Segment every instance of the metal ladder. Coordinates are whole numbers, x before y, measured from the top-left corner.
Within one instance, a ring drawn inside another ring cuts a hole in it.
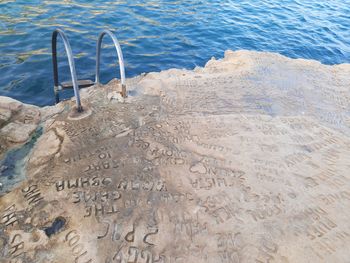
[[[54,85],[54,90],[56,103],[60,102],[59,95],[59,91],[65,89],[69,89],[73,88],[76,101],[76,107],[78,112],[82,112],[83,108],[81,104],[79,89],[82,88],[91,86],[100,83],[99,72],[100,74],[100,61],[102,41],[105,35],[109,35],[112,39],[117,52],[119,64],[121,80],[122,90],[121,94],[125,99],[126,95],[125,70],[123,56],[121,48],[119,43],[116,37],[110,30],[106,29],[101,32],[98,37],[96,49],[96,63],[95,82],[88,80],[78,80],[76,74],[74,59],[69,41],[64,32],[60,29],[55,29],[52,34],[52,59],[53,63]],[[57,54],[57,36],[60,35],[63,41],[65,49],[68,59],[72,82],[63,82],[59,83],[58,73]]]

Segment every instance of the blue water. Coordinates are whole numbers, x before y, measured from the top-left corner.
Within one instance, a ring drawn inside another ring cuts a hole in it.
[[[51,31],[58,27],[66,31],[75,55],[78,77],[94,79],[95,43],[99,32],[107,27],[115,31],[121,43],[126,63],[126,76],[131,77],[143,72],[158,71],[174,67],[191,69],[197,66],[202,66],[213,56],[221,58],[225,49],[244,49],[277,52],[293,58],[315,59],[327,64],[350,63],[350,0],[242,0],[230,1],[204,0],[170,1],[94,0],[55,0],[0,0],[0,95],[10,96],[25,102],[40,105],[54,104],[51,56]],[[111,41],[106,39],[106,46],[102,53],[101,80],[105,82],[119,75],[115,67],[116,57]],[[59,66],[62,80],[69,80],[69,72],[61,43],[59,43],[61,53]]]

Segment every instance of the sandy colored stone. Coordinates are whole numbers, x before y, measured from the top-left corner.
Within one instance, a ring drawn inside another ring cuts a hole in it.
[[[108,93],[107,98],[109,100],[115,100],[119,102],[124,102],[125,100],[120,93],[121,92],[115,91]]]
[[[52,158],[53,158],[55,154],[59,152],[61,141],[55,130],[50,129],[42,136],[41,136],[33,150],[33,151],[30,157],[29,162],[30,164],[35,166],[42,165],[46,163]]]
[[[29,105],[24,104],[21,111],[20,112],[16,117],[17,117],[16,120],[17,122],[21,122],[25,124],[33,124],[37,125],[40,123],[41,119],[41,112],[39,108],[40,107]]]
[[[0,129],[0,135],[10,142],[15,143],[23,143],[27,141],[35,130],[36,130],[37,126],[38,125],[32,124],[25,124],[14,122],[12,122]]]
[[[2,108],[0,108],[0,127],[5,123],[11,118],[12,114],[11,110]]]
[[[10,111],[19,111],[21,108],[23,104],[20,102],[14,99],[8,97],[2,96],[0,96],[0,108],[12,110]]]
[[[54,107],[50,106],[47,106],[40,109],[42,121],[45,121],[51,118],[60,113],[64,110],[64,106],[63,104],[59,104]]]
[[[4,153],[12,149],[17,148],[17,149],[29,141],[33,137],[31,136],[37,128],[41,120],[40,108],[36,106],[24,104],[16,100],[9,98],[0,96],[0,159],[5,158]]]
[[[78,119],[70,118],[75,100],[62,102],[59,106],[63,111],[47,108],[48,114],[42,113],[44,131],[27,158],[26,180],[0,199],[0,245],[0,262],[86,262],[106,263],[121,262],[255,262],[282,262],[286,263],[315,262],[348,262],[350,241],[350,64],[326,66],[316,61],[292,59],[276,54],[246,51],[226,51],[224,59],[211,59],[204,68],[197,67],[194,71],[173,69],[157,73],[146,74],[127,80],[129,96],[123,103],[110,99],[119,82],[113,81],[108,85],[89,88],[82,92],[83,107],[91,112]]]

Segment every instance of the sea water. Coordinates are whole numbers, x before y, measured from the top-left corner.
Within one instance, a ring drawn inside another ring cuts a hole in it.
[[[131,77],[144,72],[159,71],[170,68],[182,68],[191,69],[197,66],[202,66],[213,56],[220,58],[227,49],[237,50],[242,49],[276,52],[294,58],[315,59],[326,64],[350,63],[350,0],[344,0],[235,0],[223,1],[213,0],[161,1],[55,0],[0,0],[0,94],[38,105],[50,105],[54,103],[51,52],[51,34],[54,29],[61,28],[66,32],[73,50],[79,79],[94,79],[95,57],[97,36],[102,29],[108,28],[115,32],[122,46],[126,67],[126,76]],[[115,50],[110,39],[105,38],[101,62],[101,81],[106,82],[115,77],[119,77]],[[59,40],[59,72],[61,81],[70,80],[68,64],[60,38]]]

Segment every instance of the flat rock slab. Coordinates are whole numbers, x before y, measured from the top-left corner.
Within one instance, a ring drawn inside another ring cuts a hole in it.
[[[197,68],[193,71],[175,70],[147,74],[128,80],[127,86],[131,94],[123,103],[115,95],[119,87],[117,82],[85,90],[82,95],[83,107],[90,111],[84,118],[70,119],[74,101],[62,102],[60,111],[52,110],[41,124],[45,130],[28,157],[26,168],[27,180],[0,199],[0,262],[103,262],[298,262],[349,262],[350,230],[350,65],[326,66],[315,61],[293,60],[276,54],[242,51],[227,51],[223,60],[210,60],[204,68]]]

